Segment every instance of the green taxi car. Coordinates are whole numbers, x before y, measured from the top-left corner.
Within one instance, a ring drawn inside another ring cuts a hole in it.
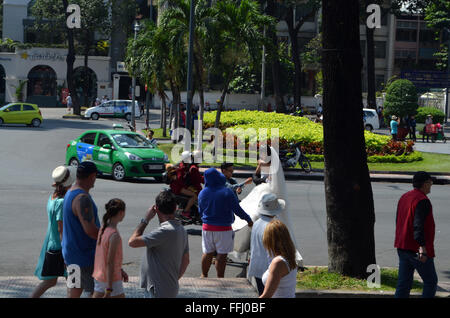
[[[154,177],[158,182],[162,181],[162,175],[165,171],[165,164],[169,162],[168,157],[163,151],[159,149],[143,136],[137,133],[120,129],[112,129],[110,130],[90,130],[85,132],[77,138],[69,142],[66,151],[66,165],[78,166],[80,162],[87,160],[93,161],[101,173],[111,174],[115,180],[121,181],[128,177]]]
[[[41,112],[36,104],[22,103],[10,103],[0,108],[0,125],[5,124],[25,124],[28,126],[39,127],[43,120]]]

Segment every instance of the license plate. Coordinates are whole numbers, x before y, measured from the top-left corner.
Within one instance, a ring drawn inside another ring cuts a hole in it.
[[[149,165],[146,167],[150,170],[161,170],[163,168],[162,165]]]

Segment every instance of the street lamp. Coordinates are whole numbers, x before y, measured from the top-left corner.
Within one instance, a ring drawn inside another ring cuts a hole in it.
[[[136,131],[135,114],[135,100],[136,100],[135,96],[136,82],[136,78],[133,71],[132,82],[132,102],[131,119],[132,123],[131,124],[133,128],[134,131]],[[140,29],[140,26],[137,20],[134,25],[134,40],[135,42],[137,37],[137,33]]]

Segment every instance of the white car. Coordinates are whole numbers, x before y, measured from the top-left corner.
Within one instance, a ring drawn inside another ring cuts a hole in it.
[[[379,119],[376,111],[377,110],[364,108],[363,110],[364,114],[364,126],[365,130],[372,131],[375,129],[379,129]]]
[[[84,118],[90,118],[97,121],[101,117],[109,117],[124,118],[128,121],[131,121],[131,117],[132,108],[131,110],[132,100],[111,100],[96,106],[87,109],[84,114]],[[135,101],[135,117],[139,118],[141,114],[139,105],[137,101]]]

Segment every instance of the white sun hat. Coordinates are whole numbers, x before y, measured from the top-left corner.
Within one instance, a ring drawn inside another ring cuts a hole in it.
[[[62,184],[62,186],[67,187],[71,185],[75,182],[76,178],[76,174],[77,168],[73,166],[59,166],[53,170],[52,174],[52,178],[54,182],[54,186],[58,184]]]
[[[285,209],[286,205],[285,201],[281,199],[277,199],[276,195],[272,193],[267,193],[262,196],[262,197],[258,205],[257,212],[262,215],[271,216],[276,216],[278,215]]]

